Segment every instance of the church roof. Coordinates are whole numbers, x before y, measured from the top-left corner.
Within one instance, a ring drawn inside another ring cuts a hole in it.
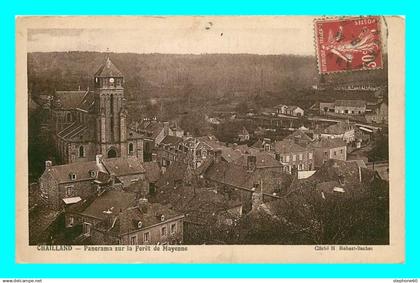
[[[104,63],[98,70],[95,74],[95,77],[123,77],[123,75],[112,62],[108,56]]]
[[[89,92],[90,91],[84,90],[81,90],[77,91],[55,91],[54,98],[54,105],[56,108],[67,109],[73,109],[79,107],[84,98]]]

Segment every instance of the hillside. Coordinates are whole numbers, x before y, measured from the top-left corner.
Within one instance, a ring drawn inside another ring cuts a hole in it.
[[[110,53],[111,59],[125,75],[126,93],[129,98],[184,94],[186,88],[195,95],[214,96],[223,96],[227,94],[244,95],[250,95],[260,92],[280,92],[286,89],[299,89],[306,88],[318,83],[319,79],[317,72],[315,58],[308,56],[236,54],[214,54],[190,55],[156,54]],[[60,90],[76,89],[80,86],[83,90],[92,84],[92,76],[103,61],[106,55],[98,52],[49,52],[47,53],[28,53],[28,83],[33,95],[52,93],[55,89]],[[326,80],[338,81],[381,80],[386,80],[386,70],[371,72],[360,72],[350,76],[341,75],[327,76]]]

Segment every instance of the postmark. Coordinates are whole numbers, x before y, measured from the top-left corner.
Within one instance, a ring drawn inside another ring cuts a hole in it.
[[[362,70],[369,70],[383,68],[380,26],[380,17],[376,16],[370,16],[368,17],[350,17],[330,19],[318,19],[314,20],[315,39],[319,73],[323,74],[336,72]]]

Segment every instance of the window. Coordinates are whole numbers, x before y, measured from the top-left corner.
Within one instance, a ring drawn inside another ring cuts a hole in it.
[[[67,122],[71,122],[72,120],[72,118],[71,113],[67,113],[66,116],[66,120]]]
[[[334,156],[338,155],[337,154],[336,150],[335,152],[334,150]]]
[[[340,149],[340,153],[343,154],[343,149]]]
[[[85,157],[85,153],[84,146],[80,146],[79,149],[79,158]]]
[[[130,245],[136,245],[137,243],[137,236],[135,235],[133,236],[131,236],[130,239]]]
[[[325,158],[326,157],[328,156],[328,152],[326,150],[324,153]]]
[[[150,239],[150,232],[145,232],[143,235],[143,241],[144,243],[148,243]]]
[[[161,236],[166,236],[167,235],[167,231],[166,226],[165,226],[161,228]]]
[[[65,190],[66,197],[72,197],[74,193],[74,186],[67,186],[65,187],[66,191]]]
[[[170,230],[171,234],[177,233],[176,232],[176,223],[172,223],[170,227]]]
[[[303,153],[299,154],[299,160],[302,161],[303,159],[303,154],[301,154]]]
[[[313,158],[313,155],[311,151],[308,155],[308,158],[311,159]]]
[[[298,170],[303,170],[303,164],[298,164]]]
[[[69,177],[71,180],[76,180],[77,177],[75,173],[71,173],[70,172]]]
[[[131,154],[133,154],[134,150],[134,146],[133,143],[129,143],[128,149],[128,153]]]
[[[294,153],[293,157],[293,161],[296,161],[296,155]]]
[[[286,163],[288,163],[290,159],[288,155],[286,156],[285,157]]]
[[[72,227],[74,224],[74,218],[75,217],[71,216],[70,215],[69,220],[68,226]]]

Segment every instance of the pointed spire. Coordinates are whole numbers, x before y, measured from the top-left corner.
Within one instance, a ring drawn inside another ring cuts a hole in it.
[[[107,49],[107,52],[105,62],[103,63],[95,74],[95,77],[123,77],[123,75],[121,72],[112,62],[109,55],[109,49]]]

